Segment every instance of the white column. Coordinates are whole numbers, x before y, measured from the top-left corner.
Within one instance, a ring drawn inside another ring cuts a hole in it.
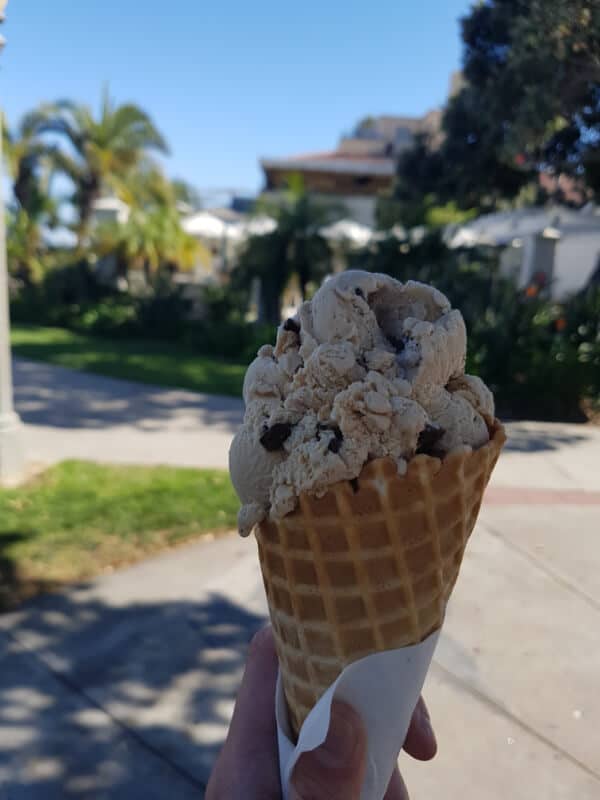
[[[13,391],[10,346],[10,334],[5,231],[5,212],[2,193],[2,182],[0,179],[0,483],[16,483],[23,474],[24,456],[22,441],[22,427],[13,405]],[[3,19],[5,1],[0,0],[0,23]],[[0,135],[0,166],[2,163],[2,139]],[[0,51],[3,43],[0,36]]]

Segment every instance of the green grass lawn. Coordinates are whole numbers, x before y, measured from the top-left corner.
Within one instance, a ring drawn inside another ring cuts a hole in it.
[[[160,549],[205,533],[234,528],[239,504],[227,474],[223,471],[165,467],[129,467],[109,466],[79,461],[66,461],[51,468],[22,487],[15,489],[0,489],[0,608],[6,608],[33,594],[73,581],[89,577],[110,567],[132,562]]]
[[[31,359],[110,376],[165,386],[184,388],[207,393],[240,396],[246,366],[196,354],[182,345],[162,341],[144,340],[114,340],[80,335],[64,329],[14,325],[11,330],[11,340],[14,353]]]

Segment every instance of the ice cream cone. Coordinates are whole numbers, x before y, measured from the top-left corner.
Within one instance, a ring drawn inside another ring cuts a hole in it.
[[[420,454],[409,461],[406,474],[400,477],[395,464],[389,457],[368,462],[356,480],[337,483],[321,498],[302,494],[297,510],[276,521],[268,518],[256,528],[259,554],[291,724],[296,735],[313,705],[347,665],[371,653],[417,644],[441,626],[450,594],[456,581],[466,544],[475,524],[486,485],[507,436],[497,420],[490,425],[490,442],[475,451],[457,450],[440,459]]]

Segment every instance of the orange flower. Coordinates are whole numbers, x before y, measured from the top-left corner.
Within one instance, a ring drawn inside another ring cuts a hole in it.
[[[525,293],[527,297],[534,297],[537,295],[538,291],[538,287],[534,285],[529,285],[527,288]]]
[[[564,331],[567,327],[567,320],[563,317],[559,317],[555,322],[555,327],[558,332],[560,332]]]

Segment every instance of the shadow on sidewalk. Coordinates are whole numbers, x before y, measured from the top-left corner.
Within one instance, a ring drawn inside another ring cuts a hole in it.
[[[516,452],[535,452],[554,451],[582,443],[589,439],[586,435],[563,430],[559,430],[559,426],[555,424],[546,426],[538,425],[529,428],[526,423],[516,423],[511,426],[505,450]]]
[[[75,371],[46,364],[15,359],[13,366],[15,405],[23,421],[28,424],[56,427],[98,429],[118,425],[134,425],[146,430],[161,431],[174,419],[183,415],[190,430],[196,425],[220,425],[233,432],[240,426],[243,418],[243,407],[240,399],[216,395],[198,394],[185,390],[164,388]]]
[[[144,798],[189,797],[200,797],[214,760],[224,738],[250,638],[265,620],[217,594],[202,602],[172,602],[111,607],[90,597],[84,585],[64,594],[47,595],[16,612],[16,623],[7,637],[0,636],[0,797],[52,800],[60,798]],[[36,650],[37,659],[22,649],[22,643]],[[0,618],[0,629],[6,628],[9,617]],[[113,725],[100,708],[121,724]]]

